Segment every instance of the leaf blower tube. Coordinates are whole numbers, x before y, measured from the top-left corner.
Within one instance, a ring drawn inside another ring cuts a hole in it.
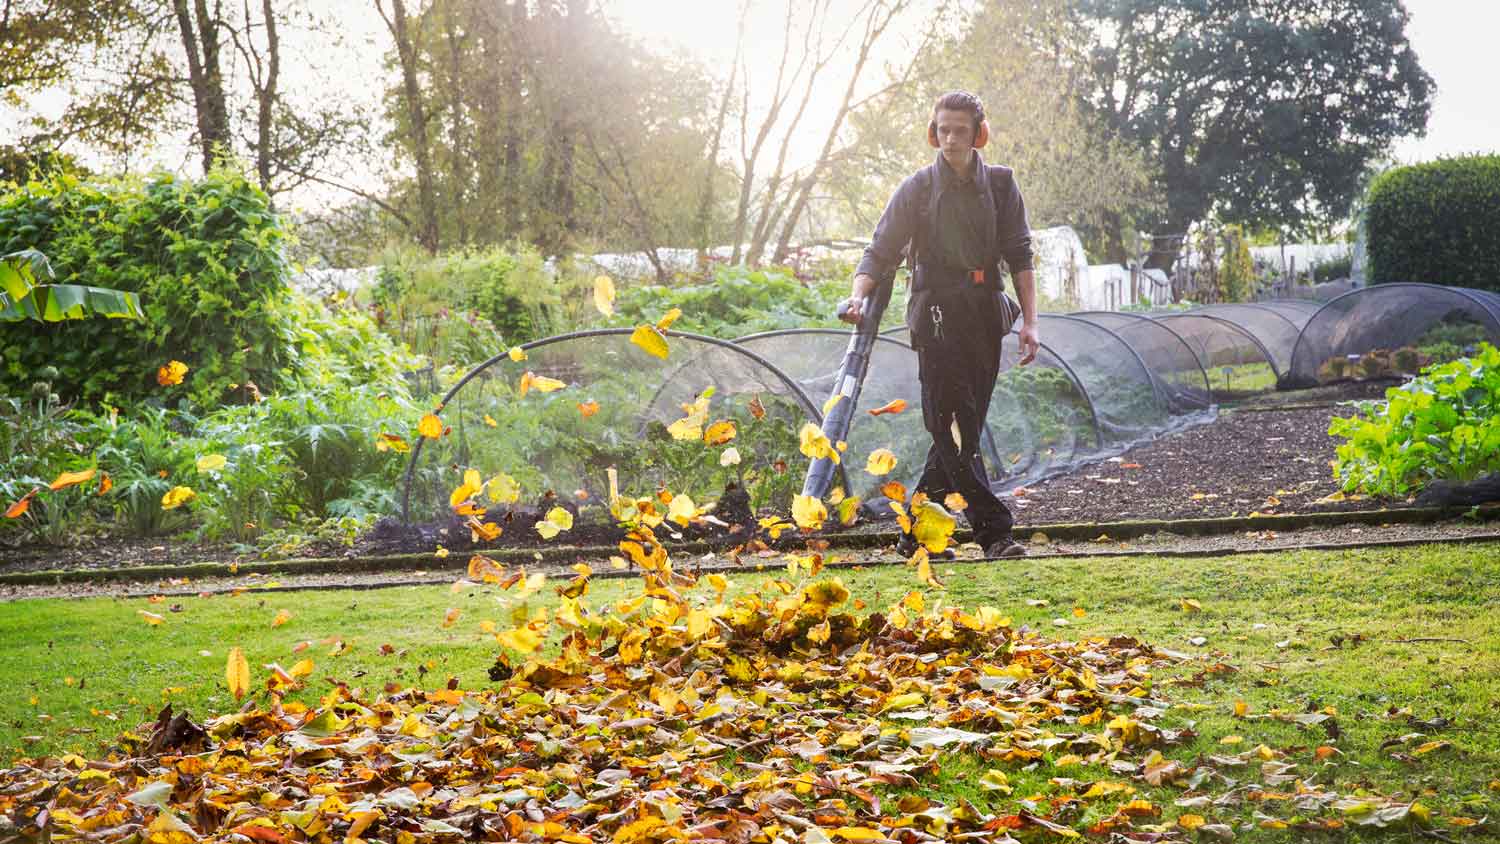
[[[825,414],[822,424],[822,432],[832,444],[847,440],[863,382],[867,373],[882,317],[892,295],[893,279],[877,285],[873,295],[861,299],[861,320],[851,333],[850,342],[839,368],[829,400],[832,406]],[[821,499],[828,493],[835,473],[835,465],[829,457],[811,459],[802,491],[803,495]],[[847,311],[847,302],[840,305],[838,314],[841,319]]]

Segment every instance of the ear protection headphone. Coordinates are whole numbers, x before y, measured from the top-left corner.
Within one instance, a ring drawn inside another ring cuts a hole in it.
[[[944,101],[952,98],[964,100],[956,109],[970,109],[974,111],[977,124],[973,144],[974,148],[982,148],[988,143],[990,131],[988,122],[985,117],[982,101],[975,95],[965,92],[952,92],[941,97],[934,109],[934,118],[929,122],[927,137],[929,145],[934,148],[940,148],[940,143],[937,136],[936,111],[945,108]]]

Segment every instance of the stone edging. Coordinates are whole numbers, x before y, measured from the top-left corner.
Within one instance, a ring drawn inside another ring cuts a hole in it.
[[[1105,535],[1114,540],[1124,540],[1161,532],[1189,536],[1225,534],[1256,530],[1290,531],[1309,527],[1335,527],[1345,525],[1424,524],[1462,517],[1476,508],[1418,508],[1172,520],[1146,520],[1105,523],[1069,523],[1016,527],[1016,535],[1023,540],[1040,531],[1053,541],[1089,541]],[[195,563],[114,568],[36,571],[0,574],[0,585],[56,584],[73,582],[138,581],[175,577],[203,578],[212,576],[378,572],[422,570],[460,572],[466,569],[468,552],[459,552],[444,560],[427,553],[338,558],[308,558],[238,563]],[[498,562],[513,564],[560,563],[583,558],[598,558],[619,553],[611,546],[559,546],[546,548],[499,549],[482,552]],[[816,537],[840,548],[865,549],[895,543],[896,532],[888,530],[825,534]],[[695,541],[674,545],[672,551],[685,556],[723,549],[726,544]],[[1500,518],[1500,504],[1477,508],[1482,521]],[[955,533],[955,541],[966,541],[972,535],[965,529]]]

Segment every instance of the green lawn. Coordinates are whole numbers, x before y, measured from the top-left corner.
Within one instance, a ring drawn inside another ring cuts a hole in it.
[[[1172,683],[1202,670],[1201,662],[1156,675],[1154,696],[1179,704],[1162,722],[1196,729],[1200,737],[1167,753],[1180,761],[1264,745],[1284,751],[1333,745],[1342,753],[1324,776],[1342,790],[1363,783],[1376,793],[1420,801],[1440,814],[1481,818],[1500,806],[1500,544],[1250,555],[1201,559],[1120,558],[938,566],[951,605],[990,605],[1056,638],[1125,633],[1173,650],[1207,655],[1238,670],[1209,675],[1200,685]],[[463,689],[484,687],[498,645],[479,625],[485,619],[509,626],[494,590],[427,588],[225,596],[162,601],[97,599],[25,601],[0,605],[0,678],[13,692],[0,698],[0,758],[100,750],[101,741],[146,719],[166,700],[200,718],[236,708],[224,687],[224,655],[234,645],[244,648],[256,686],[265,682],[264,664],[311,657],[317,664],[303,699],[310,702],[336,678],[373,694],[389,683],[436,689],[455,676]],[[1014,798],[1000,798],[973,783],[993,763],[954,753],[937,781],[941,799],[964,795],[983,807],[1048,790],[1051,770],[1013,772]],[[831,571],[872,608],[882,608],[918,584],[905,567]],[[1337,738],[1325,724],[1305,727],[1264,716],[1274,713],[1336,712]],[[636,592],[635,580],[596,581],[591,603]],[[750,588],[777,570],[730,577],[735,590]],[[331,637],[347,642],[347,652],[330,657]],[[1418,755],[1416,748],[1438,739],[1450,743]],[[160,614],[165,623],[150,626],[140,610]],[[1169,788],[1156,797],[1167,806],[1180,792]],[[442,625],[450,607],[461,612],[450,628]],[[281,609],[291,615],[286,624],[271,627]],[[1219,743],[1230,734],[1243,739],[1233,747]],[[1197,601],[1201,611],[1185,610],[1182,599]],[[307,639],[314,643],[300,654],[292,648]],[[1418,724],[1440,716],[1450,724]],[[1233,714],[1243,700],[1247,718]]]

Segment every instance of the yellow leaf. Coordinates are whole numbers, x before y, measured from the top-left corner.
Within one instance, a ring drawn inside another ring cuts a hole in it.
[[[275,628],[279,627],[287,623],[291,618],[291,614],[284,609],[278,611],[273,619],[271,626]]]
[[[722,445],[735,439],[737,432],[735,422],[728,420],[721,420],[713,423],[704,431],[703,440],[706,444],[713,446]]]
[[[137,610],[138,614],[151,626],[156,626],[164,623],[164,618],[160,615],[143,610]]]
[[[451,627],[458,619],[462,612],[460,608],[450,608],[446,611],[441,627],[446,628]]]
[[[920,581],[935,588],[941,588],[942,584],[936,579],[932,572],[929,556],[926,547],[919,547],[913,558],[917,560],[917,576]]]
[[[1082,618],[1086,616],[1086,611],[1084,608],[1075,606],[1072,610],[1072,614],[1076,617]]]
[[[847,527],[853,524],[857,518],[861,499],[856,496],[851,496],[843,499],[837,504],[837,511],[840,524]]]
[[[493,428],[498,426],[497,422],[490,414],[484,414],[483,419],[484,424]]]
[[[709,613],[701,608],[695,608],[689,611],[687,618],[687,629],[689,637],[695,641],[705,638],[712,629],[712,618]]]
[[[553,539],[560,531],[571,529],[573,525],[573,517],[571,512],[561,507],[553,507],[546,515],[545,519],[536,523],[535,528],[544,539]]]
[[[956,527],[956,519],[940,505],[931,501],[924,501],[919,505],[913,505],[912,511],[915,518],[912,530],[913,538],[931,553],[940,552],[947,548],[950,538]]]
[[[514,346],[509,349],[507,354],[510,360],[514,362],[521,362],[526,360],[528,356],[525,350],[518,346]]]
[[[904,485],[894,481],[890,481],[881,486],[881,491],[884,496],[894,502],[904,502],[907,496],[907,491]]]
[[[450,507],[457,507],[477,495],[483,489],[484,484],[478,471],[474,469],[469,469],[465,471],[462,484],[450,493]]]
[[[888,474],[897,465],[897,459],[893,452],[885,448],[880,448],[871,452],[867,458],[866,473],[876,476],[882,476]]]
[[[741,461],[741,457],[736,447],[729,447],[722,452],[719,459],[720,465],[726,467],[734,465],[738,465]]]
[[[229,650],[226,662],[226,681],[229,690],[237,701],[248,693],[250,681],[248,663],[240,647],[234,647]]]
[[[660,332],[666,332],[682,314],[681,308],[673,307],[665,313],[662,317],[656,324],[655,328]]]
[[[1223,736],[1218,742],[1222,745],[1231,745],[1243,743],[1243,737],[1236,735]]]
[[[536,375],[528,371],[523,377],[529,376],[530,388],[543,393],[550,393],[564,388],[568,385],[563,381],[545,376]]]
[[[94,477],[97,471],[93,468],[74,472],[63,472],[49,484],[49,490],[56,491],[82,483]]]
[[[709,573],[705,579],[709,584],[719,595],[721,599],[729,584],[727,580],[723,575],[715,573]]]
[[[377,450],[381,452],[390,451],[394,451],[398,453],[409,453],[410,447],[406,440],[398,435],[382,432],[376,438],[375,443]]]
[[[650,325],[638,325],[631,334],[631,342],[649,354],[662,359],[668,359],[670,349],[667,341],[660,330]]]
[[[825,505],[816,497],[798,494],[794,499],[792,513],[794,520],[799,527],[810,530],[816,530],[821,528],[828,515]]]
[[[873,416],[878,416],[886,414],[898,414],[903,412],[907,407],[907,402],[902,399],[894,399],[881,407],[868,410],[869,414]]]
[[[1248,712],[1248,704],[1242,700],[1236,700],[1233,706],[1234,717],[1242,718],[1246,716]]]
[[[606,275],[599,275],[594,279],[593,290],[593,302],[596,309],[602,316],[609,317],[613,315],[616,292],[612,279]]]
[[[528,625],[500,632],[497,636],[497,640],[506,647],[524,654],[532,653],[541,645],[542,637]]]
[[[587,402],[576,403],[582,418],[587,419],[598,413],[600,406],[597,401],[591,400]]]
[[[174,509],[194,499],[197,495],[191,488],[184,486],[175,486],[162,496],[161,503],[162,510],[169,510]]]
[[[487,484],[487,494],[492,503],[515,504],[519,499],[521,490],[516,480],[507,474],[499,473],[490,479]]]
[[[1183,612],[1191,614],[1201,612],[1202,608],[1201,603],[1195,599],[1183,598],[1180,601],[1180,606]]]
[[[446,558],[450,554],[449,550],[439,544],[434,552],[434,556],[440,559]]]
[[[807,633],[808,640],[815,644],[823,644],[827,642],[831,634],[831,627],[826,618],[825,620],[809,629]]]
[[[800,450],[803,455],[813,459],[829,458],[835,463],[840,463],[840,455],[819,427],[809,422],[804,424],[799,433]]]
[[[885,839],[885,835],[877,830],[865,827],[856,827],[844,826],[831,830],[831,835],[850,841],[867,841]]]
[[[418,427],[418,433],[423,437],[436,440],[442,436],[443,428],[442,421],[435,415],[430,413],[424,415],[419,422]]]
[[[309,659],[301,659],[290,668],[288,673],[295,678],[302,678],[310,675],[314,668],[314,662]]]
[[[1182,814],[1177,819],[1177,825],[1183,829],[1189,831],[1193,831],[1206,824],[1206,820],[1203,816],[1192,814]]]
[[[626,664],[633,664],[639,662],[643,655],[643,644],[646,638],[646,631],[639,627],[632,627],[621,636],[618,654],[621,661]]]
[[[950,511],[961,512],[967,508],[967,502],[961,493],[953,492],[946,495],[943,502],[944,507]]]

